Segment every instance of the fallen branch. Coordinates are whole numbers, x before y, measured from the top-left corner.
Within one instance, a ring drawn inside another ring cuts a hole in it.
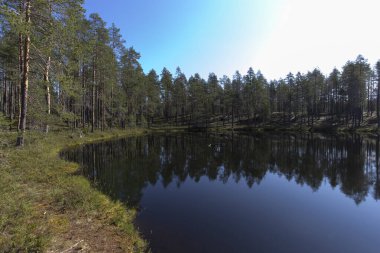
[[[73,249],[85,240],[80,240],[80,241],[76,243],[68,249],[65,250],[60,253],[64,253],[68,252]]]

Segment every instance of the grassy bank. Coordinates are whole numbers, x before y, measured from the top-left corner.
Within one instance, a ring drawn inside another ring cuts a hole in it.
[[[124,137],[144,134],[143,130],[136,129],[123,131],[117,130],[101,133],[86,134],[82,138],[78,132],[57,132],[46,134],[35,132],[28,132],[26,138],[27,142],[24,148],[15,148],[16,133],[0,132],[0,252],[70,252],[74,251],[89,252],[143,252],[147,247],[132,224],[135,214],[135,210],[128,210],[120,203],[114,202],[104,195],[93,188],[86,179],[73,173],[78,169],[78,165],[60,159],[58,155],[59,151],[69,146],[116,137]]]

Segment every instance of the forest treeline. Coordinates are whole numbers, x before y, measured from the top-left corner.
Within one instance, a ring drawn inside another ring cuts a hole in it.
[[[380,126],[379,103],[380,61],[372,67],[365,58],[359,55],[355,60],[348,61],[340,70],[335,68],[327,76],[317,69],[304,73],[289,74],[281,79],[268,81],[260,71],[255,72],[251,67],[245,75],[236,71],[232,78],[225,76],[218,78],[214,73],[210,73],[206,81],[198,73],[187,78],[179,67],[174,74],[165,68],[158,74],[154,69],[145,74],[139,62],[140,55],[132,46],[128,48],[117,27],[113,23],[109,28],[98,14],[92,14],[87,17],[83,8],[83,0],[1,0],[0,17],[0,109],[10,122],[10,128],[19,130],[18,144],[23,145],[25,130],[35,128],[49,131],[49,126],[53,126],[104,130],[112,127],[145,126],[149,127],[153,124],[162,124],[200,126],[233,124],[240,121],[249,124],[259,124],[277,117],[284,123],[296,121],[311,127],[319,117],[329,118],[335,124],[344,124],[356,127],[362,123],[365,114],[376,117]]]

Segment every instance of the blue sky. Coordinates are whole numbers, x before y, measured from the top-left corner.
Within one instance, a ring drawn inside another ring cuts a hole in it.
[[[380,57],[380,35],[377,31],[378,17],[377,12],[380,8],[380,1],[376,0],[263,0],[110,0],[106,1],[96,0],[86,0],[85,7],[89,13],[98,12],[108,24],[114,23],[119,27],[128,47],[133,46],[142,56],[140,61],[146,73],[153,68],[159,73],[166,66],[173,74],[178,65],[188,77],[197,72],[206,79],[210,72],[214,72],[220,77],[225,74],[231,76],[237,70],[245,74],[249,67],[253,67],[255,71],[261,70],[268,79],[284,77],[289,72],[306,71],[318,67],[327,75],[335,66],[339,68],[348,60],[354,60],[358,54],[363,54],[373,65]]]

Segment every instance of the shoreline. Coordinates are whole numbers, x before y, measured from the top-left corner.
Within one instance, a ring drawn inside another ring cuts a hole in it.
[[[137,211],[129,209],[119,201],[113,201],[107,196],[93,187],[87,178],[75,174],[80,165],[63,160],[59,155],[62,150],[80,145],[117,138],[129,137],[142,135],[147,133],[147,129],[128,129],[126,130],[112,130],[87,134],[81,138],[79,132],[63,131],[46,134],[32,131],[27,133],[27,142],[24,148],[15,148],[16,133],[1,133],[0,159],[2,166],[0,173],[0,192],[4,199],[0,203],[2,237],[0,239],[0,250],[7,252],[27,251],[50,252],[61,252],[67,250],[86,252],[146,252],[147,244],[133,225],[134,217]]]
[[[0,177],[0,194],[4,197],[0,204],[0,211],[3,217],[0,221],[0,228],[4,231],[0,243],[0,248],[6,252],[22,250],[27,251],[60,252],[74,247],[85,252],[100,252],[104,251],[125,252],[145,252],[149,247],[133,224],[136,211],[127,208],[124,204],[112,200],[105,194],[96,189],[87,178],[76,174],[80,164],[66,161],[60,157],[60,153],[66,149],[74,148],[81,145],[120,138],[139,136],[149,133],[176,132],[185,132],[192,130],[187,127],[162,127],[149,129],[139,128],[122,130],[116,129],[82,135],[81,131],[59,131],[46,134],[34,131],[27,132],[27,142],[24,148],[15,148],[16,132],[0,132],[0,160],[1,164]],[[207,128],[208,132],[216,133],[222,132],[261,133],[291,133],[296,134],[309,133],[347,135],[356,133],[360,135],[371,136],[378,136],[378,128],[363,127],[365,131],[350,131],[344,128],[337,131],[311,131],[307,128],[283,127],[253,127],[241,125],[233,128],[225,127],[221,128],[215,127]]]

